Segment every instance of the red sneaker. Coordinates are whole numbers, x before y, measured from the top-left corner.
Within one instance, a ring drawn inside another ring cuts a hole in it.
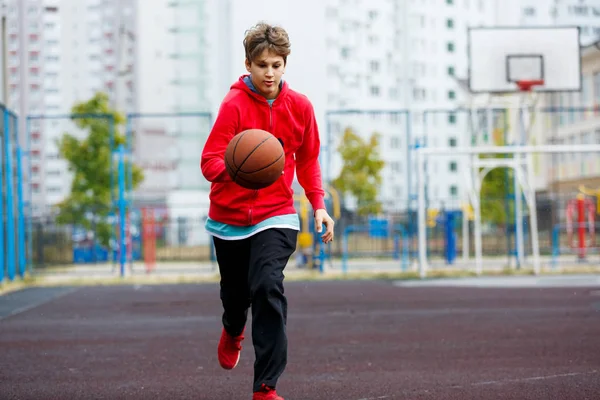
[[[275,388],[272,388],[267,386],[263,384],[261,388],[258,392],[254,392],[252,400],[285,400],[277,394]]]
[[[238,364],[240,357],[242,347],[241,344],[244,338],[244,332],[238,336],[234,337],[230,335],[223,328],[222,333],[218,347],[218,359],[220,364],[222,368],[229,370],[233,369]]]

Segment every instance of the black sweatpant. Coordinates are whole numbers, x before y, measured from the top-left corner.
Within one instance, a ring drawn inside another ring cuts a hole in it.
[[[258,391],[263,383],[274,388],[287,363],[287,337],[286,333],[287,311],[287,302],[284,292],[283,282],[284,278],[283,270],[296,247],[297,231],[291,229],[271,228],[241,240],[225,240],[214,238],[216,256],[221,276],[220,285],[220,295],[224,310],[222,320],[224,328],[230,335],[237,336],[242,332],[247,321],[248,308],[252,307],[252,339],[255,352],[254,375],[254,391]]]

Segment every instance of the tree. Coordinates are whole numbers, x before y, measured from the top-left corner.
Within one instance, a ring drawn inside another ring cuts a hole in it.
[[[73,121],[78,128],[88,132],[85,138],[79,139],[70,133],[64,133],[58,144],[60,154],[67,162],[69,171],[74,174],[71,184],[71,191],[68,197],[58,204],[58,212],[57,223],[62,224],[71,224],[90,230],[93,223],[97,240],[104,246],[108,245],[110,237],[111,227],[107,220],[108,215],[111,210],[110,164],[112,156],[110,142],[110,123],[108,118],[79,118],[74,117]],[[125,144],[125,136],[118,133],[125,120],[124,116],[110,108],[108,96],[103,93],[98,93],[88,101],[75,104],[72,108],[72,114],[85,114],[89,115],[108,114],[112,115],[114,119],[114,131],[113,150],[117,149],[120,144]],[[133,188],[137,188],[143,179],[142,169],[133,164],[132,173],[132,180]],[[113,185],[116,185],[116,166],[113,170]],[[90,216],[95,217],[96,222],[92,222]],[[116,197],[116,191],[113,191],[113,197]]]
[[[512,193],[513,171],[503,167],[489,171],[482,182],[480,195],[481,201],[481,215],[482,221],[498,225],[504,225],[511,218],[513,207],[507,203],[509,194]],[[503,114],[497,116],[498,121],[494,122],[495,127],[492,132],[492,136],[493,144],[497,146],[504,146],[506,143],[505,136],[508,129],[508,121],[505,115]],[[505,158],[510,155],[504,154],[498,154],[494,155],[481,155],[480,158]]]
[[[379,135],[376,133],[372,134],[368,143],[355,133],[351,128],[347,128],[344,133],[342,141],[338,149],[343,161],[343,165],[340,174],[333,182],[333,186],[341,192],[345,194],[349,193],[356,198],[358,206],[357,212],[361,215],[365,215],[377,213],[381,212],[381,204],[377,199],[380,184],[382,180],[381,172],[385,164],[380,158],[379,149]]]
[[[507,221],[508,217],[512,214],[512,207],[507,202],[507,198],[512,189],[512,179],[513,173],[505,168],[495,168],[488,173],[482,182],[481,191],[481,211],[482,221],[492,223],[498,225],[504,225]]]

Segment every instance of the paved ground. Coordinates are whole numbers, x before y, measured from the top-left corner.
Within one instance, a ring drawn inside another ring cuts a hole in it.
[[[600,399],[600,285],[594,276],[588,286],[561,287],[556,281],[552,287],[476,287],[448,285],[408,287],[384,281],[289,283],[286,287],[290,304],[288,329],[290,345],[289,366],[278,388],[286,400],[513,399]],[[229,372],[219,369],[216,359],[216,347],[220,329],[220,305],[217,285],[127,286],[27,289],[0,297],[0,399],[190,399],[215,400],[250,399],[253,353],[250,340],[246,342],[239,367]]]

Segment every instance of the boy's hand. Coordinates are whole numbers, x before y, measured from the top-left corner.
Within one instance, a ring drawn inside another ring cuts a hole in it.
[[[315,225],[317,232],[322,233],[322,226],[325,224],[326,230],[321,236],[323,243],[328,243],[333,241],[334,233],[334,222],[325,209],[319,209],[315,211],[314,217],[315,221]]]

